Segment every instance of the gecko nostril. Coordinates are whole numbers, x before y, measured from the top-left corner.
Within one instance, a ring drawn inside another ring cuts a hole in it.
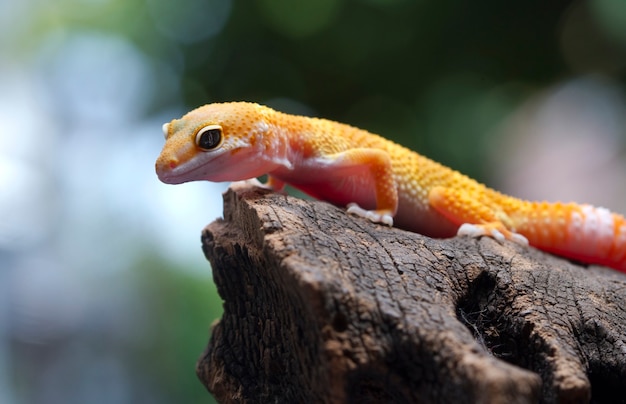
[[[159,158],[156,163],[155,166],[157,173],[165,173],[174,169],[178,166],[178,160],[173,158],[167,159],[163,158]]]

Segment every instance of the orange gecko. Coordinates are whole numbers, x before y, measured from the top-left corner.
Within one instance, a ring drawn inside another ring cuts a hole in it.
[[[626,273],[626,221],[623,216],[602,208],[584,204],[535,202],[521,200],[497,192],[461,174],[382,137],[354,127],[328,120],[285,114],[254,103],[233,102],[206,105],[163,125],[166,143],[156,162],[156,172],[162,182],[172,184],[198,180],[206,180],[218,182],[251,179],[267,174],[269,179],[266,185],[278,191],[288,184],[314,197],[341,206],[348,206],[348,211],[373,221],[434,237],[449,237],[454,235],[489,236],[501,241],[507,239],[580,261],[608,266]]]

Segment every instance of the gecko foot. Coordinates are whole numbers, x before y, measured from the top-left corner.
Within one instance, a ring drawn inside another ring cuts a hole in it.
[[[390,213],[383,211],[367,210],[362,208],[355,203],[351,203],[347,205],[347,213],[356,215],[360,217],[366,218],[372,222],[384,224],[389,226],[393,226],[393,218]]]
[[[253,186],[258,187],[269,190],[286,195],[284,188],[286,183],[273,177],[268,175],[267,182],[264,183],[256,178],[247,179],[247,180],[238,181],[231,183],[231,187],[248,187]]]
[[[457,236],[464,236],[464,235],[472,237],[488,236],[493,238],[501,244],[504,240],[510,240],[521,245],[527,246],[529,243],[526,237],[520,234],[509,231],[500,224],[496,223],[480,224],[463,223],[459,228],[457,232]]]
[[[230,187],[234,189],[245,188],[254,187],[258,187],[266,189],[272,189],[272,188],[261,182],[256,178],[252,178],[245,180],[235,181],[230,184]]]

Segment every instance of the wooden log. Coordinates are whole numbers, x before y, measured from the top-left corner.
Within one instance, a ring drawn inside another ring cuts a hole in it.
[[[197,364],[197,375],[219,402],[298,402],[343,403],[347,402],[450,403],[612,402],[626,399],[626,275],[598,266],[585,267],[531,248],[485,238],[460,237],[440,240],[375,224],[346,214],[343,210],[323,202],[299,199],[248,186],[237,186],[224,193],[224,218],[211,223],[202,233],[203,250],[212,265],[214,279],[224,303],[224,316],[214,325],[209,345]]]

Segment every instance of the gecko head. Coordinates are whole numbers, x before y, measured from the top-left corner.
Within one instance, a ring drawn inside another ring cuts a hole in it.
[[[164,124],[162,128],[166,141],[162,151],[155,164],[156,173],[163,183],[176,184],[195,180],[224,181],[235,181],[257,177],[269,171],[267,160],[262,158],[263,139],[269,130],[268,117],[273,111],[257,104],[241,102],[210,104],[197,108],[180,118]]]

